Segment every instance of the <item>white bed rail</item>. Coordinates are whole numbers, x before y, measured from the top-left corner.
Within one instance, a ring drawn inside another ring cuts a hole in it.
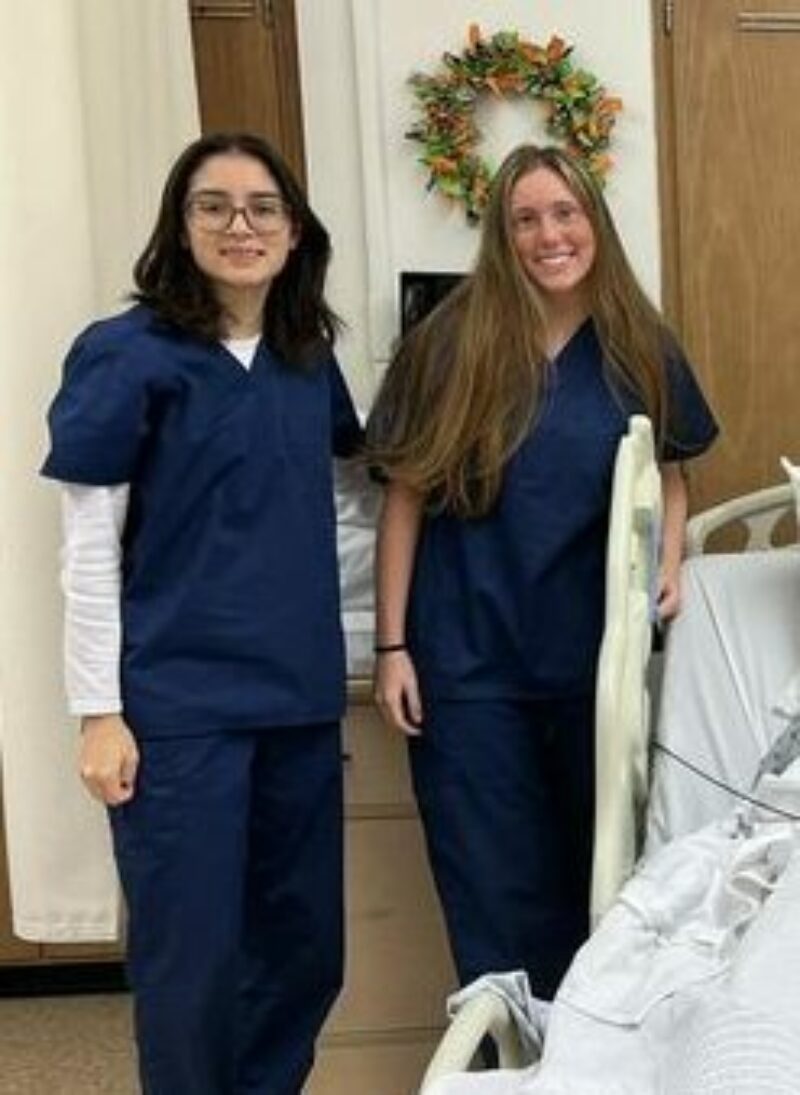
[[[507,1005],[497,993],[486,990],[464,1003],[439,1045],[427,1068],[420,1089],[421,1094],[428,1091],[437,1080],[454,1072],[468,1071],[484,1039],[491,1038],[497,1049],[499,1068],[516,1069],[530,1066],[532,1062],[529,1054],[525,1052],[517,1032],[517,1026]]]
[[[716,505],[692,517],[687,525],[687,555],[692,556],[704,553],[710,535],[725,527],[740,524],[744,526],[747,537],[742,549],[746,551],[768,549],[775,546],[774,536],[779,522],[783,516],[794,508],[794,495],[791,485],[787,483],[755,491]]]

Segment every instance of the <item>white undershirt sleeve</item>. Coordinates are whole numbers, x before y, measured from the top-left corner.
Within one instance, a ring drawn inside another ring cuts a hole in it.
[[[127,513],[129,485],[99,486],[65,483],[62,487],[63,538],[61,556],[61,579],[65,603],[64,651],[65,681],[69,710],[74,715],[119,713],[122,709],[120,682],[121,637],[121,539]]]

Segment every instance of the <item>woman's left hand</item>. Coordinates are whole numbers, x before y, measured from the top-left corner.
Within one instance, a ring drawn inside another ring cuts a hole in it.
[[[675,617],[680,612],[681,602],[680,568],[668,568],[664,567],[661,571],[659,581],[659,590],[657,604],[657,610],[660,621],[665,622]]]

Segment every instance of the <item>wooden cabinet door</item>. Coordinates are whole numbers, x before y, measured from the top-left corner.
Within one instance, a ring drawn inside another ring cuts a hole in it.
[[[249,131],[267,138],[283,155],[301,182],[305,181],[304,149],[294,0],[189,0],[202,129],[204,133],[222,130]]]
[[[800,0],[659,0],[654,5],[660,98],[666,290],[671,313],[722,426],[721,439],[693,473],[693,509],[702,508],[726,498],[783,480],[779,455],[800,459],[800,307],[796,298],[800,277],[800,202],[797,197],[800,153]]]

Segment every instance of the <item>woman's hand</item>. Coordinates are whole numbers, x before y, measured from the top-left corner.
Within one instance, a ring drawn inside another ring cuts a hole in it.
[[[661,622],[666,622],[676,616],[680,610],[681,604],[680,565],[673,567],[663,566],[659,577],[659,586],[657,606],[658,615]]]
[[[120,805],[131,800],[135,792],[135,782],[139,761],[139,753],[134,737],[120,714],[85,716],[82,721],[82,739],[79,763],[80,776],[89,793],[95,798],[109,806]]]
[[[661,552],[661,568],[659,576],[657,611],[661,622],[667,622],[678,614],[681,606],[681,590],[680,577],[685,541],[685,535],[688,507],[688,496],[685,470],[680,463],[672,462],[660,466],[664,506]]]
[[[417,736],[421,735],[422,709],[416,672],[412,661],[405,649],[377,655],[376,660],[374,678],[374,698],[384,720],[388,724],[410,736]]]

